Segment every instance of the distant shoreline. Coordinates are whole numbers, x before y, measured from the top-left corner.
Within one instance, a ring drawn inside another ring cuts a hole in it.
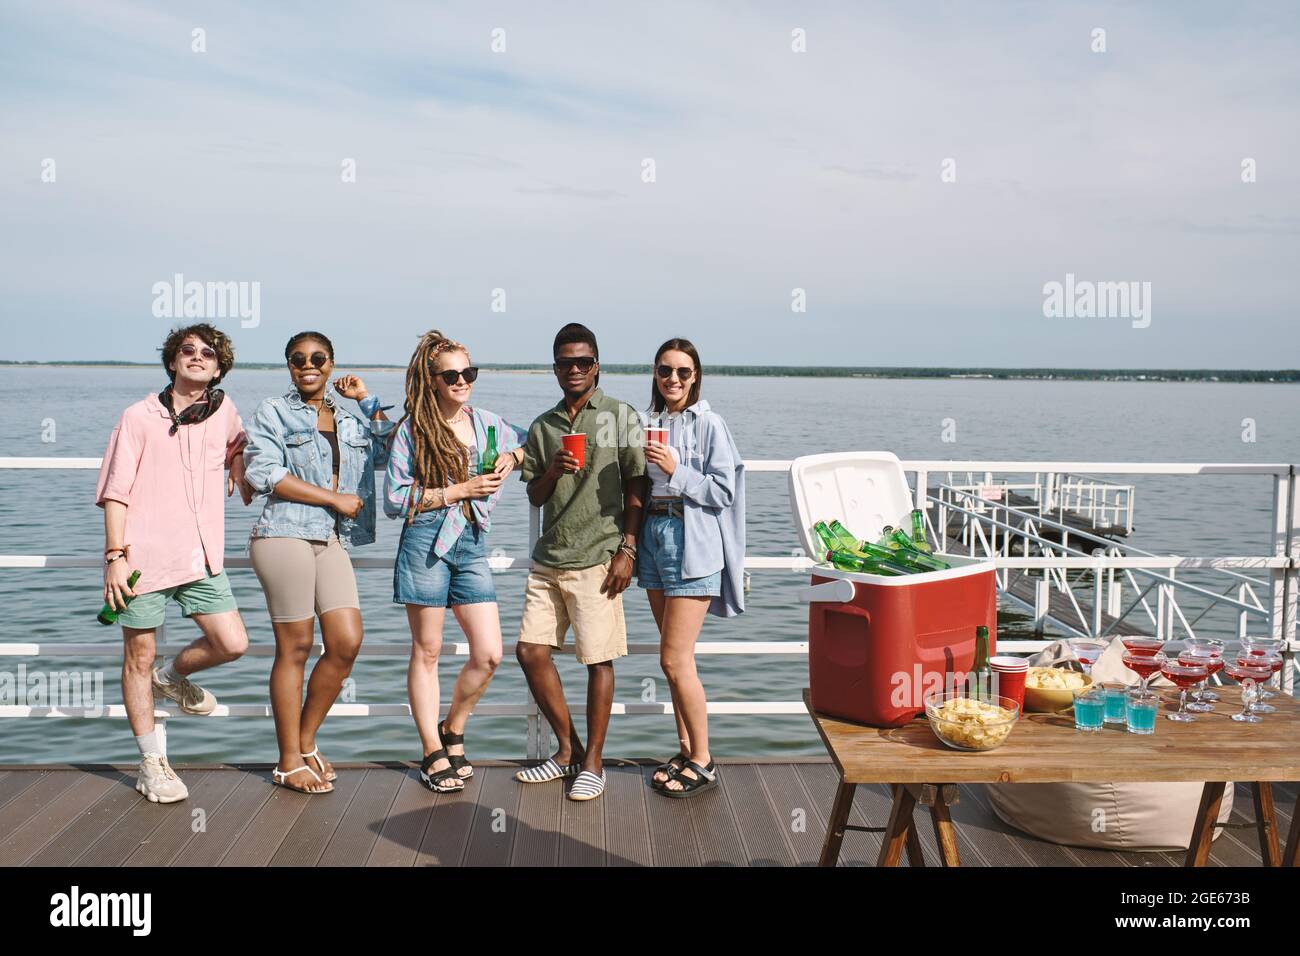
[[[718,365],[710,364],[705,368],[708,375],[748,377],[815,377],[824,378],[1013,380],[1274,383],[1300,383],[1300,370],[1164,369],[978,368]],[[43,362],[0,360],[0,368],[158,368],[156,363],[63,360]],[[483,369],[518,374],[546,374],[551,366],[543,364],[482,364]],[[611,374],[650,374],[650,365],[604,364],[601,369]],[[403,371],[406,365],[378,364],[348,364],[348,370]],[[240,363],[236,370],[274,370],[283,368],[283,363]]]

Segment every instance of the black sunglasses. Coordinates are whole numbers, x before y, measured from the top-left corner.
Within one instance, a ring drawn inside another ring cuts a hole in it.
[[[479,368],[471,366],[461,370],[449,369],[437,373],[446,385],[451,386],[455,384],[462,377],[467,384],[473,384],[479,375]]]
[[[330,359],[326,353],[318,350],[310,355],[310,359],[301,352],[294,352],[289,358],[289,362],[294,368],[303,369],[309,362],[314,368],[319,369],[323,367]]]
[[[679,367],[675,370],[679,380],[684,383],[690,381],[694,374],[694,369],[690,367]],[[674,370],[671,366],[664,364],[659,364],[656,370],[658,377],[666,380],[672,377]]]
[[[554,361],[554,370],[557,372],[564,372],[576,368],[585,373],[591,370],[595,365],[597,360],[589,356],[571,358],[559,358]]]

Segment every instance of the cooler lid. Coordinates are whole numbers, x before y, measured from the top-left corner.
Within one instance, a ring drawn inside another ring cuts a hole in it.
[[[838,519],[856,536],[874,541],[879,537],[885,525],[898,526],[913,509],[913,501],[900,460],[893,453],[864,451],[821,454],[801,457],[793,460],[789,474],[789,496],[799,539],[806,553],[811,556],[821,551],[821,545],[812,529],[816,521]]]

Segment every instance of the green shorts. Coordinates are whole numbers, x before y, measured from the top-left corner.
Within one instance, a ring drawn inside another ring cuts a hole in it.
[[[237,604],[231,590],[227,575],[224,571],[181,585],[135,596],[118,618],[118,623],[125,627],[142,630],[153,630],[164,624],[167,601],[174,600],[180,605],[183,616],[188,617],[198,614],[209,614],[237,610]]]

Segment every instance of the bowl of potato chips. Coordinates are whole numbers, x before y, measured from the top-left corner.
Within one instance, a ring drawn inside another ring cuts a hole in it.
[[[1026,677],[1024,696],[1024,711],[1031,712],[1056,713],[1067,710],[1073,705],[1075,695],[1093,684],[1091,677],[1080,672],[1062,668],[1044,667],[1030,667]]]
[[[992,750],[1002,745],[1009,736],[1019,716],[1019,707],[1013,699],[999,696],[990,696],[978,699],[967,696],[964,692],[936,693],[925,700],[925,710],[932,730],[942,742],[953,749],[978,752]]]

